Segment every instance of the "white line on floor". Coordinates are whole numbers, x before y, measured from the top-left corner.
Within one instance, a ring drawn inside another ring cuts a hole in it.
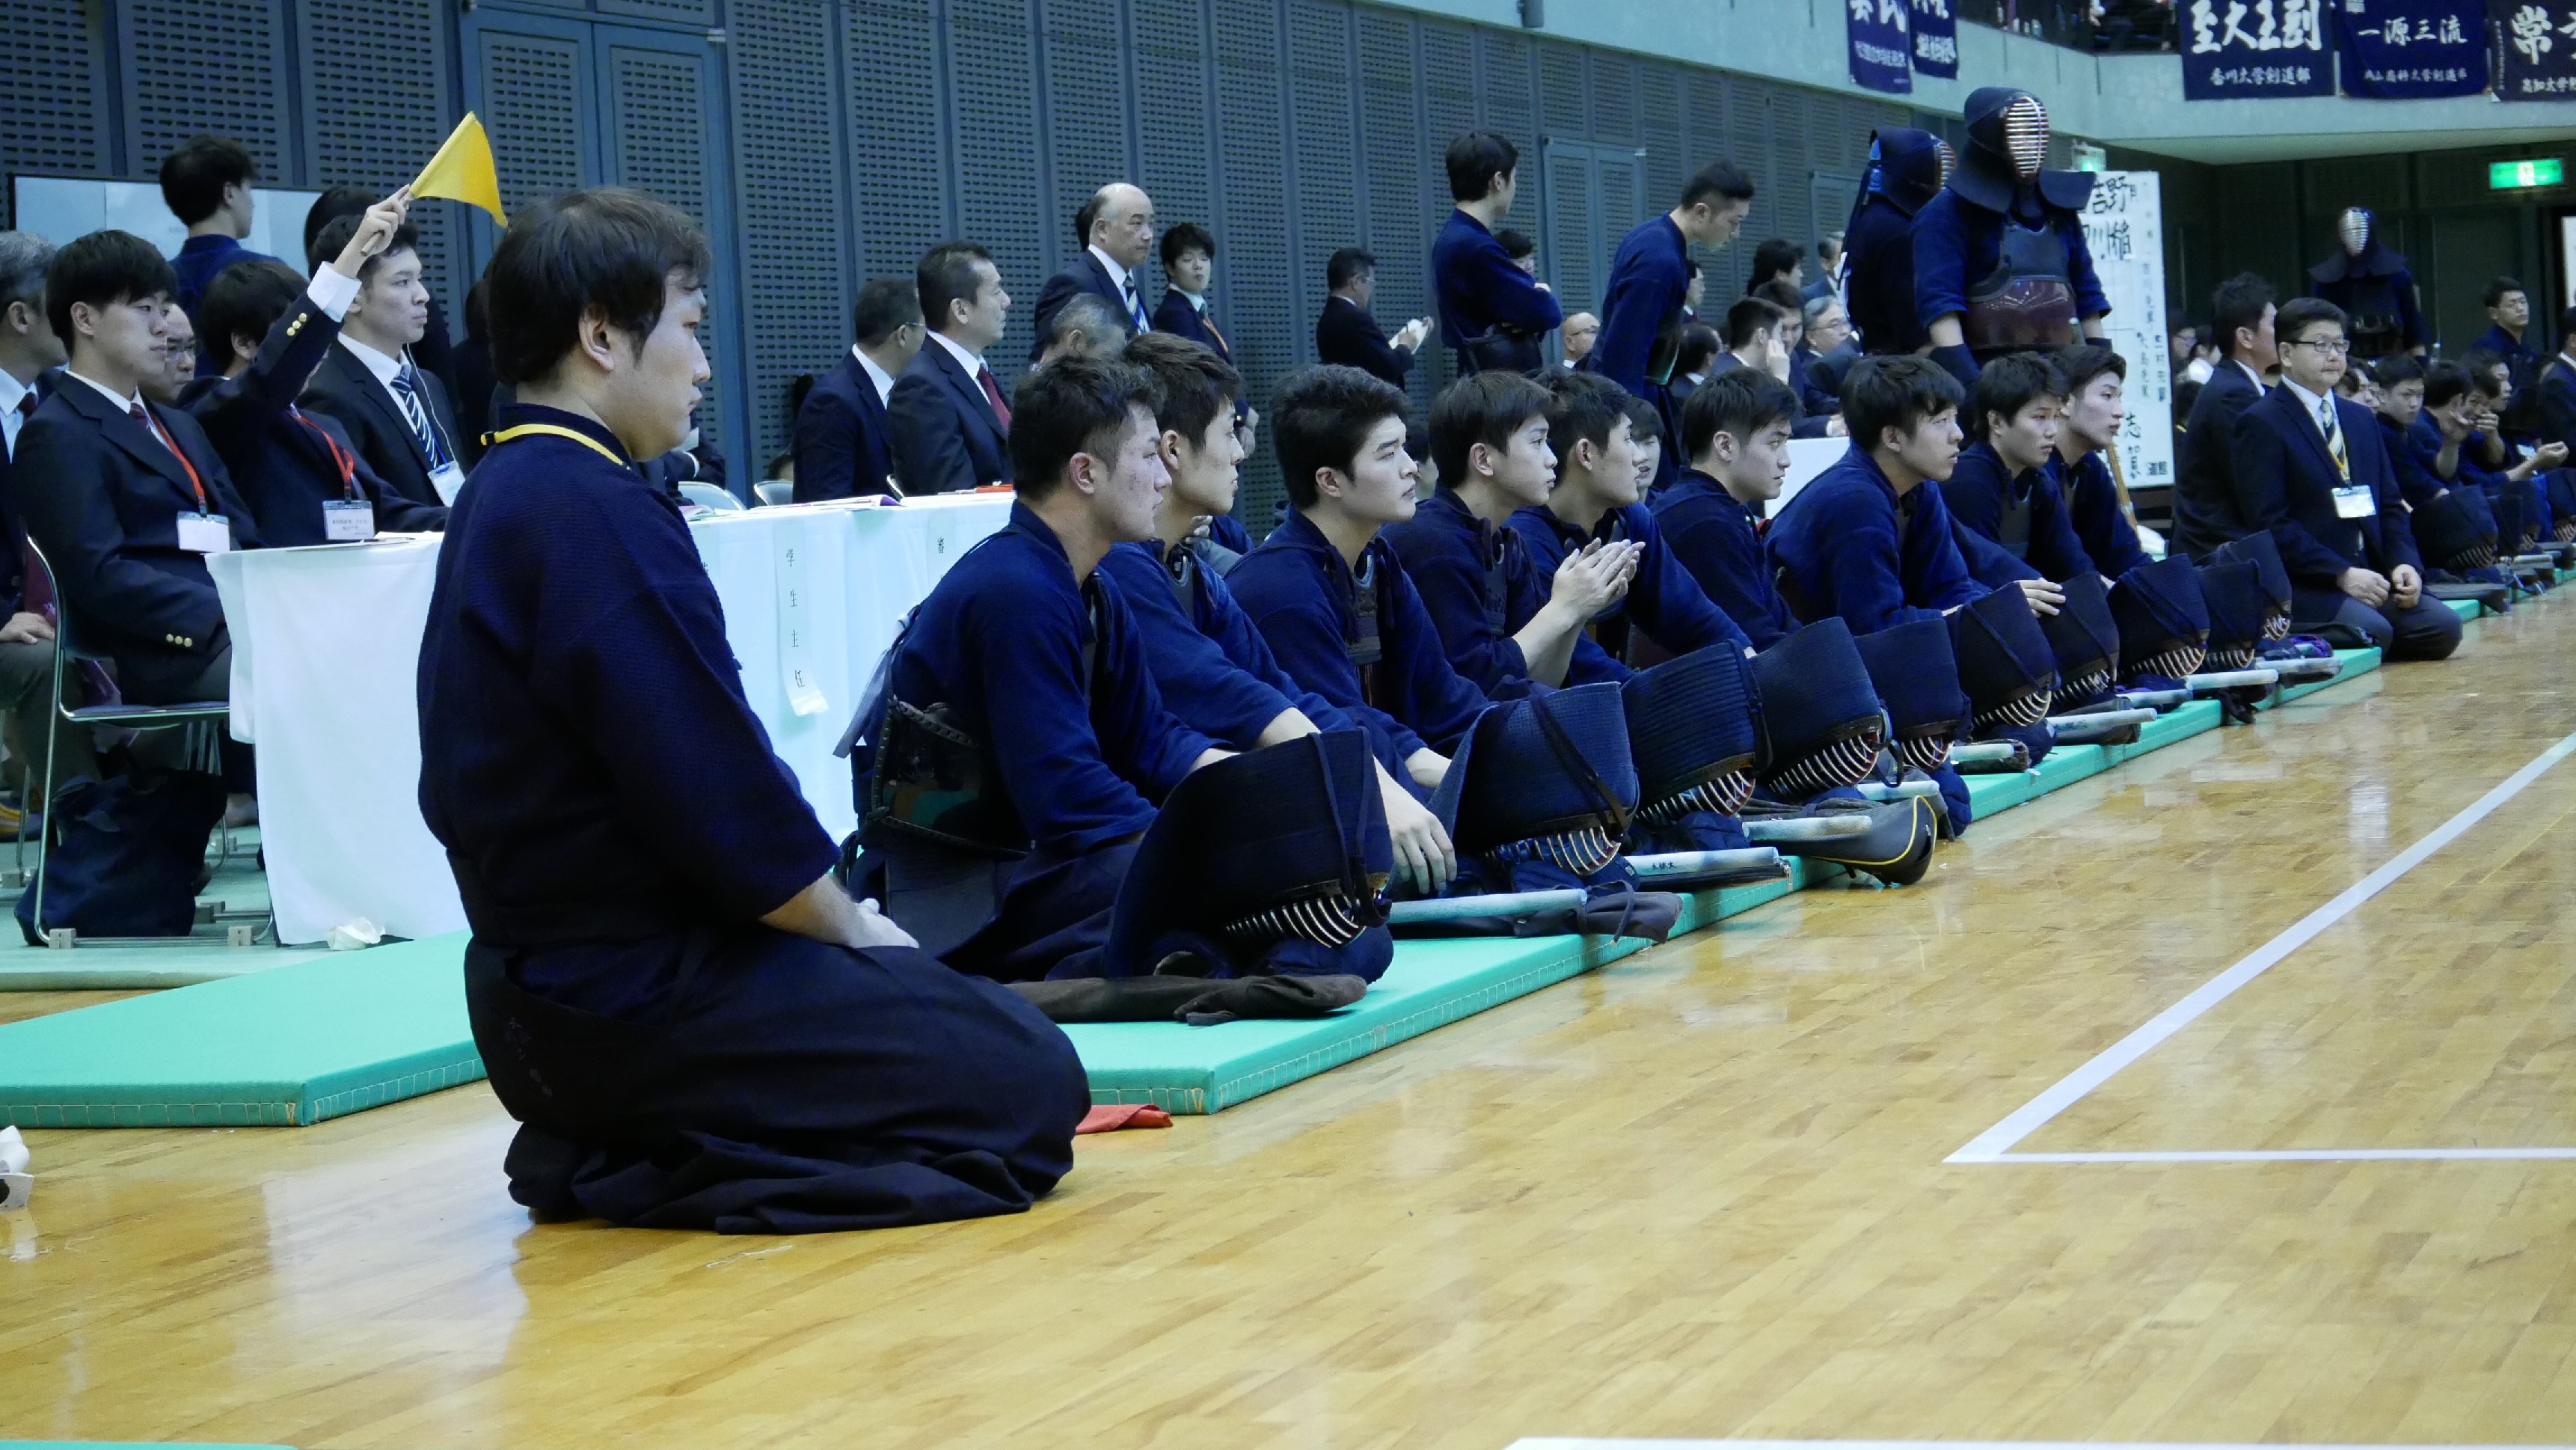
[[[2038,1095],[1945,1160],[1956,1165],[2001,1161],[2014,1146],[2122,1070],[2429,858],[2576,750],[2576,733],[2561,739],[2467,807],[2362,879]]]

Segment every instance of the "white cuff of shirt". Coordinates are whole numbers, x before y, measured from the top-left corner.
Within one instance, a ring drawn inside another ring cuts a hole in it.
[[[336,323],[343,321],[349,306],[358,293],[362,285],[359,279],[348,277],[326,263],[317,269],[307,289],[308,299]]]

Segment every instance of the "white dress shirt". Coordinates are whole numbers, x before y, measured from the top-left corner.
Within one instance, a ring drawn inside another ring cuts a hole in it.
[[[939,332],[933,331],[928,334],[930,340],[944,348],[965,370],[972,381],[988,368],[981,354],[970,352],[961,344]]]
[[[66,375],[91,387],[109,400],[119,412],[129,414],[144,401],[139,390],[130,396],[122,396],[94,379],[67,368]]]
[[[19,410],[21,402],[32,390],[31,385],[22,383],[5,370],[0,370],[0,450],[13,457],[19,432],[25,420]]]
[[[1140,331],[1151,331],[1149,315],[1144,306],[1141,288],[1136,288],[1130,270],[1122,266],[1097,246],[1087,247],[1088,254],[1097,261],[1108,274],[1113,286],[1125,304],[1132,288],[1134,300],[1129,309],[1129,321]]]
[[[879,366],[857,346],[853,345],[852,354],[875,389],[882,405],[888,402],[895,383],[894,377]]]

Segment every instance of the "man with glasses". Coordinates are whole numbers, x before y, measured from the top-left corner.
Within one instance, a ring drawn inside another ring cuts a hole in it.
[[[1829,294],[1807,300],[1803,306],[1803,337],[1790,355],[1789,382],[1797,390],[1804,412],[1811,417],[1821,418],[1841,413],[1839,391],[1830,387],[1811,370],[1819,360],[1846,350],[1853,334],[1846,309],[1838,299]]]
[[[2248,407],[2233,432],[2235,477],[2253,524],[2270,530],[2293,580],[2293,628],[2311,630],[2338,625],[2397,659],[2441,659],[2456,650],[2462,632],[2458,615],[2423,593],[2422,564],[2381,433],[2369,411],[2335,395],[2350,353],[2343,310],[2321,299],[2301,298],[2281,305],[2275,320],[2284,383]]]

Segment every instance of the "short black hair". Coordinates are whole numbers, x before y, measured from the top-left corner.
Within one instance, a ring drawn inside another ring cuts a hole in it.
[[[519,386],[545,378],[576,345],[584,316],[596,308],[612,326],[631,335],[637,350],[663,317],[671,273],[701,285],[713,267],[709,243],[697,224],[673,206],[631,189],[605,188],[570,193],[525,207],[505,232],[486,272],[493,370],[497,381]]]
[[[2501,370],[2506,373],[2505,381],[2508,386],[2510,381],[2509,367],[2504,356],[2489,349],[2479,348],[2470,350],[2461,360],[2480,392],[2488,396],[2502,396],[2497,384],[2497,374]]]
[[[1759,369],[1735,368],[1694,388],[1682,408],[1682,437],[1686,459],[1694,459],[1706,452],[1716,434],[1724,432],[1745,442],[1773,424],[1793,424],[1798,408],[1796,396],[1786,383]]]
[[[308,271],[326,264],[337,253],[323,254],[317,253],[317,242],[322,229],[338,217],[363,214],[380,199],[379,194],[369,188],[341,185],[326,189],[309,208],[303,224],[302,237]]]
[[[2509,276],[2500,275],[2491,280],[2484,292],[2482,305],[2487,308],[2498,307],[2505,296],[2514,293],[2522,293],[2528,298],[2528,291],[2519,280]]]
[[[1135,336],[1125,346],[1124,361],[1148,371],[1159,388],[1160,400],[1155,409],[1158,428],[1179,433],[1195,448],[1204,442],[1209,428],[1220,415],[1231,416],[1233,401],[1242,395],[1243,380],[1239,371],[1208,348],[1168,333],[1148,332]]]
[[[924,254],[916,269],[917,300],[928,331],[939,331],[947,323],[950,305],[958,300],[973,304],[980,288],[973,264],[993,261],[990,251],[981,245],[960,240],[937,243]]]
[[[332,220],[322,228],[313,245],[319,259],[314,265],[318,267],[339,256],[363,224],[363,214],[342,216]],[[408,250],[417,252],[419,238],[416,229],[407,221],[396,229],[384,246],[360,264],[358,277],[362,283],[372,278],[381,263],[396,252]]]
[[[1195,222],[1180,222],[1166,230],[1159,243],[1159,254],[1162,265],[1167,273],[1190,251],[1201,251],[1213,262],[1218,254],[1215,239],[1207,228]]]
[[[1770,237],[1759,243],[1753,253],[1748,290],[1775,279],[1784,277],[1801,264],[1803,254],[1794,243],[1782,237]]]
[[[1295,509],[1311,508],[1318,499],[1317,472],[1328,468],[1351,474],[1359,450],[1377,424],[1386,418],[1406,419],[1409,400],[1404,392],[1363,370],[1339,364],[1298,369],[1283,380],[1274,400],[1270,430],[1288,500]]]
[[[1750,201],[1755,195],[1755,185],[1741,169],[1729,161],[1720,160],[1711,163],[1690,178],[1682,191],[1680,205],[1685,208],[1716,197],[1728,201]]]
[[[1775,304],[1763,298],[1748,295],[1731,304],[1726,315],[1725,345],[1731,350],[1739,350],[1751,344],[1760,333],[1766,329],[1776,331],[1781,320],[1781,309]]]
[[[1089,245],[1089,234],[1098,218],[1104,188],[1094,193],[1078,208],[1073,221],[1076,249],[1087,249]]]
[[[1328,259],[1326,277],[1328,290],[1337,290],[1347,285],[1364,273],[1373,273],[1377,260],[1364,248],[1346,247],[1334,251]]]
[[[1131,330],[1131,320],[1123,310],[1095,293],[1079,292],[1068,298],[1049,316],[1041,342],[1041,348],[1063,343],[1078,333],[1099,347],[1099,355],[1113,355],[1124,346]]]
[[[1846,380],[1842,397],[1851,441],[1865,453],[1875,451],[1888,427],[1910,435],[1926,420],[1959,407],[1963,400],[1962,390],[1951,374],[1925,356],[1898,355],[1865,357],[1854,366]]]
[[[2265,309],[2273,304],[2275,295],[2269,282],[2251,271],[2240,273],[2221,283],[2213,292],[2212,315],[2217,344],[2225,355],[2232,356],[2237,348],[2237,332],[2259,330]]]
[[[156,247],[138,236],[119,230],[105,229],[81,236],[57,250],[46,269],[44,295],[47,320],[67,348],[76,338],[70,311],[77,302],[99,308],[176,295],[177,282],[174,270]]]
[[[1597,448],[1605,448],[1618,420],[1628,416],[1629,393],[1620,384],[1600,374],[1559,370],[1546,384],[1551,395],[1549,411],[1550,445],[1561,461],[1570,459],[1577,441],[1590,441]]]
[[[1153,412],[1161,399],[1153,377],[1146,371],[1112,356],[1064,357],[1046,367],[1024,374],[1013,391],[1009,445],[1015,491],[1024,502],[1042,501],[1062,486],[1071,458],[1079,452],[1104,456],[1123,440],[1132,407]]]
[[[1783,279],[1775,279],[1752,289],[1750,295],[1772,303],[1785,314],[1784,320],[1803,318],[1806,300],[1797,288]]]
[[[262,258],[238,262],[222,271],[207,288],[200,303],[198,323],[205,350],[223,369],[235,355],[233,340],[237,335],[263,341],[273,326],[307,288],[307,279],[283,262]]]
[[[2051,359],[2062,380],[2065,390],[2061,396],[2071,400],[2083,394],[2093,380],[2107,372],[2126,381],[2126,361],[2113,349],[2101,343],[2082,342],[2058,350]]]
[[[1533,256],[1536,250],[1535,240],[1524,232],[1517,229],[1506,228],[1494,235],[1509,259],[1516,261]]]
[[[1652,446],[1660,448],[1663,442],[1663,423],[1661,413],[1654,404],[1632,394],[1627,397],[1625,411],[1632,424],[1632,438],[1638,446]]]
[[[256,160],[242,144],[221,136],[202,134],[183,142],[164,158],[159,169],[159,184],[166,206],[187,226],[206,220],[222,207],[224,190],[231,185],[248,186],[260,176]]]
[[[1673,369],[1674,373],[1694,375],[1705,372],[1723,345],[1722,339],[1715,329],[1704,323],[1692,323],[1683,328],[1680,334]]]
[[[2374,383],[2383,389],[2389,389],[2409,381],[2421,381],[2428,376],[2423,362],[2409,353],[2399,352],[2379,359],[2368,368]]]
[[[2047,397],[2064,401],[2069,395],[2069,387],[2058,367],[2045,356],[2030,352],[2009,353],[1985,364],[1972,392],[1973,408],[1967,431],[1977,441],[1990,441],[1989,417],[1997,414],[2010,421],[2038,398]]]
[[[1446,149],[1444,163],[1454,201],[1477,201],[1488,195],[1494,176],[1516,173],[1518,157],[1517,147],[1508,138],[1495,131],[1479,129],[1468,132],[1452,141]]]
[[[1454,487],[1469,475],[1469,451],[1478,443],[1506,452],[1514,435],[1531,420],[1549,414],[1552,400],[1548,390],[1522,374],[1506,371],[1483,371],[1458,380],[1435,396],[1429,415],[1429,452],[1444,484]]]
[[[2306,340],[2301,335],[2306,329],[2325,323],[2332,323],[2340,329],[2348,327],[2349,320],[2345,311],[2332,302],[2316,297],[2298,297],[2280,305],[2275,319],[2276,339],[2283,344]]]
[[[882,344],[903,326],[921,324],[923,320],[917,287],[895,278],[876,278],[864,284],[858,294],[852,313],[853,342],[871,348]]]
[[[2465,367],[2455,361],[2441,360],[2432,363],[2424,369],[2425,392],[2424,407],[2431,408],[2443,406],[2475,390],[2475,382]]]

